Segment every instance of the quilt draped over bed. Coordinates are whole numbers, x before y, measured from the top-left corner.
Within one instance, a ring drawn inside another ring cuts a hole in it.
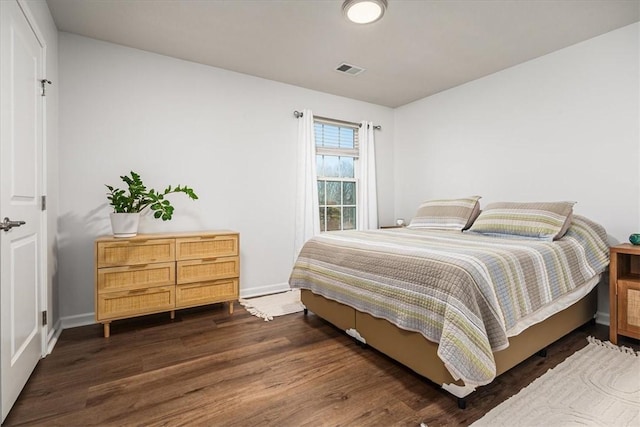
[[[578,287],[604,271],[609,261],[605,230],[599,225],[577,214],[564,238],[553,242],[514,238],[502,238],[466,232],[400,229],[361,231],[330,232],[314,237],[305,244],[294,266],[289,283],[292,288],[302,288],[390,322],[403,329],[418,332],[429,340],[439,343],[438,354],[453,376],[470,386],[484,385],[492,381],[497,373],[493,353],[508,347],[507,330],[521,319]]]

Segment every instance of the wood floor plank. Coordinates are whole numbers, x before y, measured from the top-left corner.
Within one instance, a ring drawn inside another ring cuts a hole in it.
[[[173,321],[166,315],[147,316],[113,323],[111,338],[103,339],[101,324],[64,330],[52,354],[40,362],[3,425],[73,426],[110,425],[178,426],[183,425],[230,426],[315,426],[334,425],[357,426],[418,426],[422,421],[429,425],[468,425],[584,346],[588,335],[607,340],[608,327],[587,324],[550,346],[546,358],[534,356],[471,395],[466,410],[459,410],[455,399],[439,387],[371,348],[361,348],[353,339],[311,313],[307,317],[300,313],[281,317],[267,322],[252,316],[238,305],[232,317],[223,304],[179,311]],[[621,338],[621,344],[639,348],[638,341]]]

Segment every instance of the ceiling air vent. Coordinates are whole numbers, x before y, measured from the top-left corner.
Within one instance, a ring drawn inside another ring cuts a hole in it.
[[[336,71],[354,76],[359,74],[366,70],[365,69],[360,67],[345,63],[341,63],[336,69]]]

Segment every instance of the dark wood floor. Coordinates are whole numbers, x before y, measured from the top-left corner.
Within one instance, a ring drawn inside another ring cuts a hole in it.
[[[167,314],[150,316],[112,323],[112,337],[102,338],[102,326],[96,325],[64,330],[51,355],[40,362],[7,419],[5,425],[85,426],[90,425],[160,425],[291,426],[314,425],[394,426],[443,425],[467,425],[587,344],[586,337],[590,335],[607,340],[607,328],[597,325],[586,325],[549,347],[547,358],[534,356],[469,397],[467,410],[458,409],[455,399],[435,385],[370,348],[361,348],[349,337],[311,313],[306,317],[301,313],[277,318],[270,323],[251,316],[238,305],[230,318],[224,306],[178,311],[173,322]],[[621,344],[638,347],[637,341],[622,340]]]

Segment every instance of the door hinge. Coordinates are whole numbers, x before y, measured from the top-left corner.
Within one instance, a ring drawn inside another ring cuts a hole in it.
[[[46,210],[46,195],[42,195],[44,196],[41,196],[41,210],[44,211]]]
[[[42,79],[40,80],[42,88],[41,95],[42,96],[46,96],[46,89],[45,84],[51,84],[53,83],[49,80],[45,79]]]
[[[42,326],[48,325],[47,324],[47,311],[42,311]]]

